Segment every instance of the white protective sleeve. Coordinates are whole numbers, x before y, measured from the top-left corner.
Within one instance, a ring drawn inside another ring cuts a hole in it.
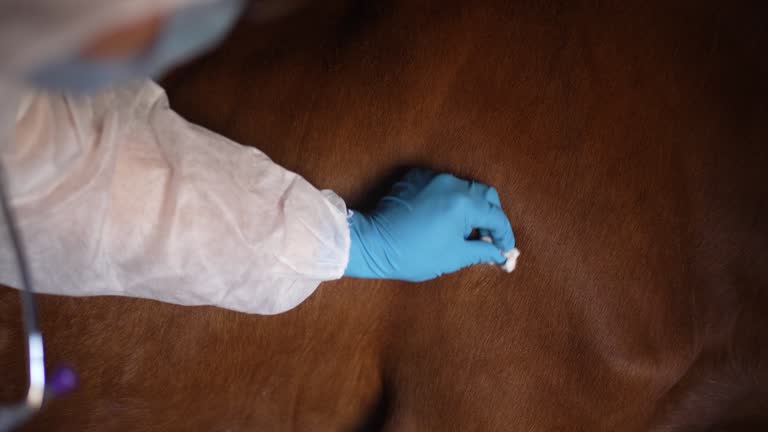
[[[350,240],[344,202],[331,191],[319,191],[301,177],[277,165],[258,150],[238,144],[185,120],[170,109],[164,90],[149,80],[90,96],[76,96],[29,91],[22,96],[12,145],[2,145],[2,157],[9,175],[12,199],[27,250],[37,292],[77,296],[121,295],[154,299],[184,305],[213,305],[249,313],[274,314],[291,309],[308,297],[321,281],[340,278],[347,264]],[[0,233],[0,282],[18,288],[19,280],[7,234]]]

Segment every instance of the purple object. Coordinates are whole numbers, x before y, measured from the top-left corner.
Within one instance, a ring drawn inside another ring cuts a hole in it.
[[[59,367],[54,370],[54,372],[48,376],[48,384],[47,386],[54,395],[58,396],[69,392],[73,390],[77,387],[77,377],[73,369],[66,367]]]

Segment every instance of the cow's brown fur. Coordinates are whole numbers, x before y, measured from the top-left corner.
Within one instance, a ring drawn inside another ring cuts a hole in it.
[[[276,317],[249,316],[212,308],[187,308],[127,298],[39,298],[50,363],[68,362],[80,372],[82,384],[76,393],[53,402],[29,430],[378,430],[665,431],[766,430],[768,423],[768,268],[767,195],[768,79],[766,7],[718,2],[608,4],[591,2],[384,0],[319,7],[270,25],[243,25],[216,54],[178,73],[168,84],[172,105],[192,120],[259,149],[320,187],[333,188],[352,203],[366,204],[382,182],[407,165],[430,166],[497,185],[523,253],[517,272],[509,275],[483,265],[423,284],[352,280],[326,283],[298,309]],[[7,291],[0,296],[1,394],[5,400],[20,395],[22,380],[17,295]]]

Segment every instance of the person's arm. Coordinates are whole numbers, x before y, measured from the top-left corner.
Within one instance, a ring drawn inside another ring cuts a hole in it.
[[[38,292],[69,295],[122,295],[148,298],[185,305],[214,305],[250,313],[271,314],[289,310],[310,295],[321,281],[342,277],[347,263],[351,241],[344,202],[331,192],[317,190],[301,177],[282,168],[254,148],[245,147],[184,120],[170,109],[164,91],[151,81],[90,96],[69,96],[40,93],[26,94],[18,116],[14,144],[3,148],[3,159],[10,178],[12,196]],[[6,232],[0,236],[0,279],[4,284],[19,286]]]

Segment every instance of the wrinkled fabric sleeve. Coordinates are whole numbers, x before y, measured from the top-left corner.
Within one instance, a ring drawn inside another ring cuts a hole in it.
[[[272,314],[291,309],[310,295],[321,281],[340,278],[347,263],[350,243],[344,202],[330,191],[318,191],[303,178],[280,167],[257,149],[240,145],[185,120],[170,109],[164,90],[149,80],[88,97],[28,92],[21,98],[12,145],[2,147],[9,178],[11,194],[27,250],[37,292],[78,296],[119,295],[154,299],[183,305],[213,305],[249,313]],[[20,286],[6,232],[1,234],[0,277],[7,286]]]

